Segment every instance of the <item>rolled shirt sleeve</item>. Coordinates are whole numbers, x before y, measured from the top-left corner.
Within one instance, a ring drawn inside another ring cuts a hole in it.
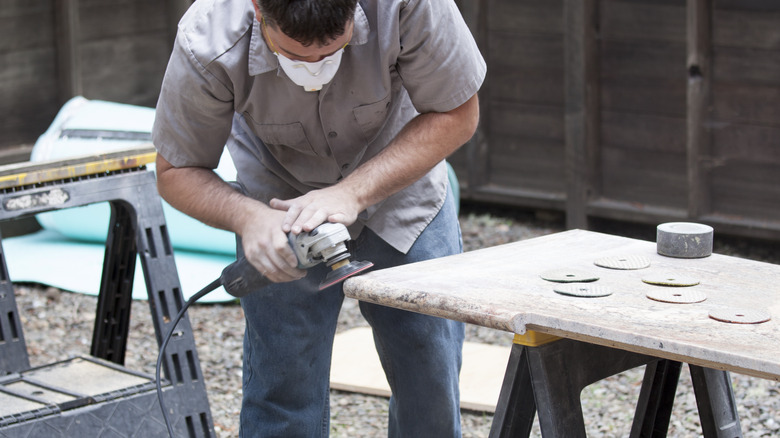
[[[477,93],[486,74],[486,65],[471,34],[454,2],[450,0],[411,0],[400,11],[400,52],[398,56],[398,71],[417,111],[422,112],[446,112],[459,106]]]
[[[203,64],[204,58],[193,50],[198,48],[191,29],[184,25],[179,28],[172,52],[164,77],[160,95],[157,106],[152,134],[152,139],[159,153],[174,166],[192,166],[216,168],[227,140],[230,134],[234,110],[234,94],[231,81],[215,76],[215,71]]]

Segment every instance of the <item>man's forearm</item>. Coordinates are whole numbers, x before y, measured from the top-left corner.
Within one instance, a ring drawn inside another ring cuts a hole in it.
[[[325,221],[337,222],[352,225],[361,211],[385,199],[420,179],[438,163],[452,153],[472,136],[476,129],[479,116],[478,101],[476,95],[460,106],[449,112],[423,114],[410,121],[387,147],[336,185],[321,190],[314,190],[294,199],[272,199],[269,206],[287,212],[281,226],[285,232],[310,231]]]
[[[232,188],[210,169],[194,167],[175,168],[158,154],[157,165],[158,190],[163,198],[171,205],[184,213],[212,226],[233,232],[240,236],[243,246],[244,255],[251,264],[268,279],[275,282],[289,281],[300,278],[305,272],[297,268],[297,260],[288,243],[287,237],[281,227],[283,212],[275,211],[266,205],[242,194]]]
[[[440,161],[451,154],[471,138],[477,127],[479,116],[478,99],[475,94],[470,100],[450,112],[421,114],[410,122],[399,134],[387,148],[366,163],[341,182],[342,189],[350,191],[364,208],[383,200],[418,180]]]
[[[158,155],[156,167],[157,167],[158,190],[163,198],[176,209],[208,225],[240,234],[244,221],[249,220],[252,211],[268,207],[241,194],[231,187],[210,169],[194,167],[175,168],[162,157]]]

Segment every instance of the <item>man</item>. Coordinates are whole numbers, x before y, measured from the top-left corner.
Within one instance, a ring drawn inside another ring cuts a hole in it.
[[[452,0],[271,0],[198,0],[182,19],[158,104],[152,139],[159,151],[156,166],[160,193],[171,205],[210,225],[235,232],[247,260],[274,283],[241,299],[247,322],[244,346],[243,401],[240,421],[242,436],[327,436],[329,429],[328,382],[332,343],[343,298],[341,284],[317,291],[327,268],[319,266],[304,272],[298,268],[285,234],[309,231],[326,221],[347,225],[353,238],[352,259],[372,261],[377,269],[461,252],[460,232],[443,159],[472,137],[478,121],[477,91],[485,76],[485,63]],[[376,345],[391,388],[389,435],[404,437],[460,436],[458,379],[464,330],[460,323],[363,303],[360,310],[373,328]],[[226,144],[236,167],[239,191],[221,180],[213,171]]]

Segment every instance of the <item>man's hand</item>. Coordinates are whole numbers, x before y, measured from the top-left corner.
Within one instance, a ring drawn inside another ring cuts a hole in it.
[[[406,125],[387,147],[334,186],[310,192],[302,196],[288,200],[271,199],[271,208],[287,212],[281,228],[286,232],[298,233],[312,230],[326,221],[341,223],[348,226],[356,222],[358,214],[366,208],[383,200],[419,179],[468,140],[475,132],[479,118],[478,96],[474,95],[460,106],[448,112],[420,114]]]
[[[186,167],[176,168],[158,154],[156,163],[158,186],[161,196],[171,205],[181,211],[211,226],[233,232],[240,236],[246,258],[257,270],[270,280],[276,282],[291,281],[305,276],[305,271],[297,269],[297,259],[289,245],[286,233],[282,228],[285,214],[238,192],[226,183],[210,169],[195,167]]]
[[[242,229],[237,230],[241,238],[245,257],[263,276],[274,282],[285,282],[295,280],[305,276],[305,271],[297,268],[298,260],[290,247],[286,233],[282,231],[281,224],[285,217],[284,213],[274,210],[267,209],[255,219],[245,223]]]
[[[324,222],[340,223],[346,226],[353,224],[356,220],[358,215],[363,209],[358,200],[340,185],[312,191],[299,197],[287,200],[273,199],[269,202],[272,208],[286,212],[281,228],[285,232],[291,232],[295,234],[311,231]]]

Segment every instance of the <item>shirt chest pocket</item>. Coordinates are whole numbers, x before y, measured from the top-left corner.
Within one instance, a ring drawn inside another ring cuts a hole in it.
[[[255,132],[269,150],[283,152],[289,148],[301,153],[314,156],[316,154],[305,134],[302,123],[298,122],[287,124],[260,124],[252,121]]]
[[[386,122],[388,113],[391,103],[391,93],[384,98],[377,102],[357,107],[353,109],[353,113],[358,124],[359,125],[367,143],[372,142]]]

